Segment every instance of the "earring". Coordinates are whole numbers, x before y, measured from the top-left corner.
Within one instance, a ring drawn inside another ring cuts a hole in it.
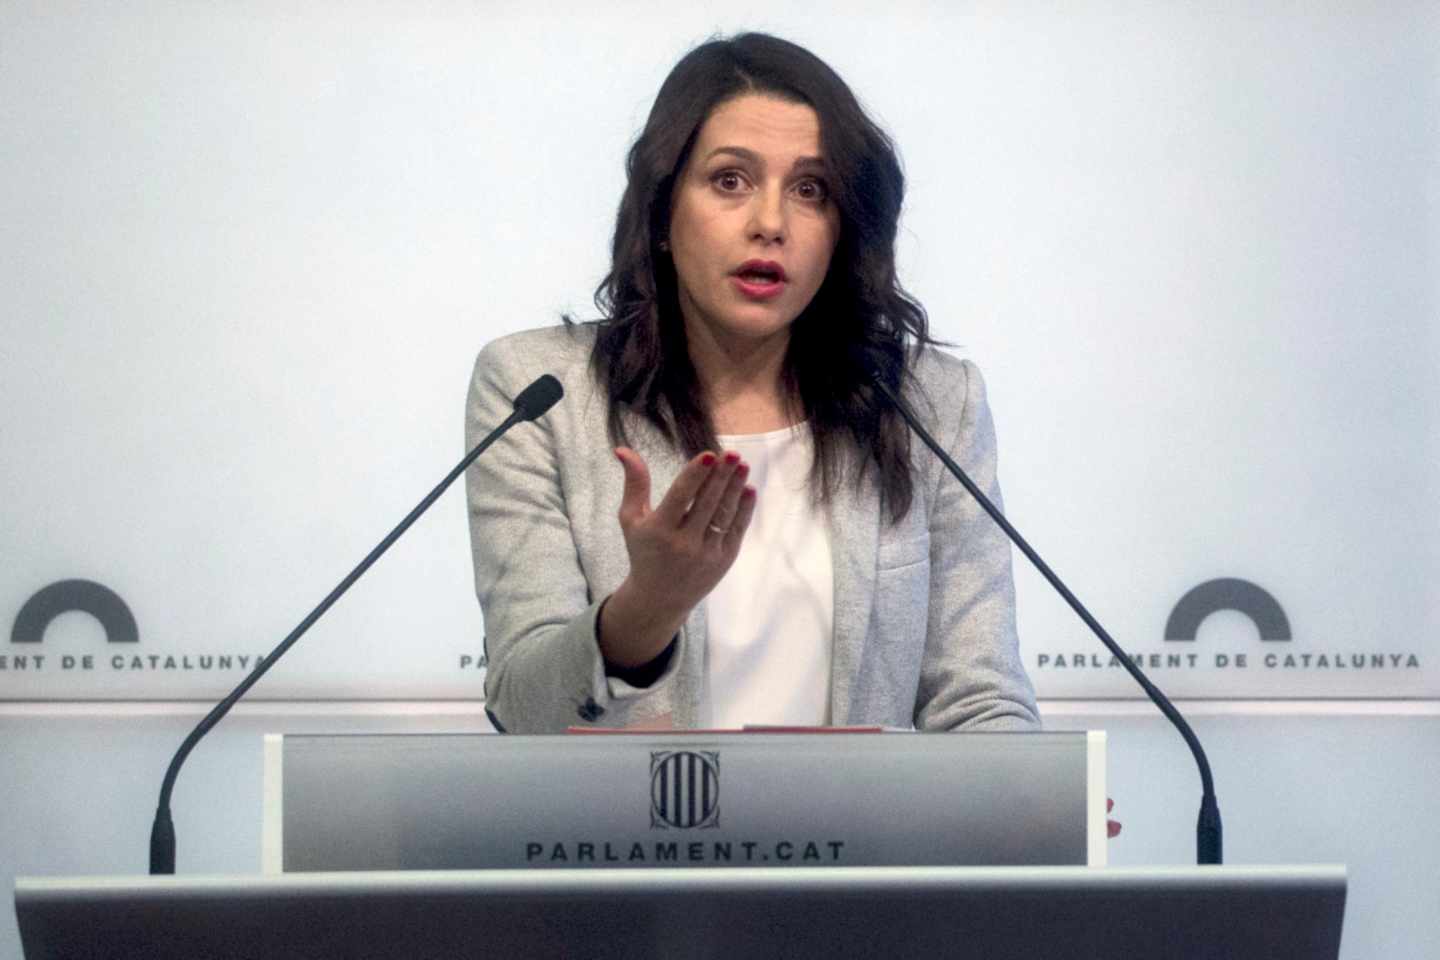
[[[662,239],[657,245],[659,250],[663,252],[669,252],[670,248],[668,240]]]

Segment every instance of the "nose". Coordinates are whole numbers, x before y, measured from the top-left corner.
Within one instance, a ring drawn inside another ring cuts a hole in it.
[[[749,227],[749,236],[765,244],[783,244],[786,237],[786,215],[783,190],[777,186],[772,186],[756,191],[751,208],[751,217]]]

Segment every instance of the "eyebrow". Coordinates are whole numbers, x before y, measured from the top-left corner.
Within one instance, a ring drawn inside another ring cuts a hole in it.
[[[763,160],[755,151],[739,146],[722,146],[714,149],[705,158],[706,163],[720,154],[728,154],[758,165],[763,165]],[[803,156],[796,159],[792,166],[792,170],[809,169],[826,170],[826,164],[822,158],[813,156]]]

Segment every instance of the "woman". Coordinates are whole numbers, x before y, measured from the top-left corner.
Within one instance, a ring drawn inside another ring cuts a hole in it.
[[[497,728],[518,732],[558,731],[570,726],[730,727],[753,723],[915,726],[922,729],[1034,729],[1039,725],[1033,692],[1017,653],[1009,544],[976,505],[869,384],[871,366],[907,393],[950,452],[997,501],[995,445],[982,382],[974,366],[933,350],[924,312],[897,282],[893,253],[904,183],[892,146],[833,70],[801,47],[763,34],[704,44],[684,57],[667,78],[629,159],[608,274],[595,297],[605,319],[513,335],[487,345],[477,360],[466,416],[470,442],[506,416],[512,396],[543,371],[561,379],[566,398],[537,424],[513,431],[470,470],[468,485],[477,588],[487,627],[487,705]]]

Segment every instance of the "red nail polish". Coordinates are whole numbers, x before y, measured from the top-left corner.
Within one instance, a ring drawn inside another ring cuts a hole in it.
[[[738,464],[741,458],[739,454],[734,452],[727,452],[725,455],[725,460],[727,464],[733,465]]]
[[[703,466],[709,467],[714,465],[716,461],[716,457],[711,453],[708,452],[703,454],[700,461]]]
[[[742,493],[742,498],[748,499],[752,499],[756,496],[756,492],[755,488],[747,486]]]
[[[750,468],[749,464],[741,463],[737,469],[738,472],[742,478],[748,475]]]

